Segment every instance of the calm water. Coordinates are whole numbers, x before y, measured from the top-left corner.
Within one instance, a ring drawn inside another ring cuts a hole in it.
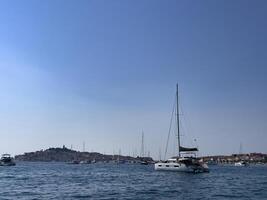
[[[211,172],[203,174],[190,174],[170,172],[158,172],[154,171],[153,166],[131,165],[100,164],[84,165],[69,165],[62,163],[19,163],[14,167],[0,167],[0,199],[100,199],[189,199],[258,199],[267,199],[267,166],[239,167],[225,166],[227,167],[217,166],[211,167]]]

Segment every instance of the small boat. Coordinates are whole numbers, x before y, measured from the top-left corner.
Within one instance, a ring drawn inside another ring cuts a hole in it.
[[[217,162],[213,160],[210,160],[206,163],[210,166],[213,165],[211,166],[215,165],[219,165],[218,164]]]
[[[72,164],[77,165],[75,164],[80,164],[80,161],[76,160],[72,160],[72,161],[66,163],[68,164]]]
[[[148,165],[149,164],[148,161],[141,161],[140,164],[143,165]]]
[[[248,163],[244,161],[241,161],[234,163],[234,166],[248,166]]]
[[[199,150],[196,148],[192,148],[182,147],[180,144],[180,139],[179,120],[179,116],[178,95],[178,83],[176,86],[176,113],[178,144],[178,155],[177,157],[173,157],[165,161],[162,161],[155,163],[155,170],[171,171],[184,172],[191,172],[196,173],[209,172],[209,169],[207,164],[205,163],[200,159],[196,157],[196,152]]]
[[[3,154],[0,161],[0,166],[15,166],[16,164],[14,160],[11,156],[10,154]]]
[[[94,159],[90,162],[93,164],[97,163],[98,162]]]
[[[89,160],[83,160],[78,163],[80,164],[91,164],[91,161]]]

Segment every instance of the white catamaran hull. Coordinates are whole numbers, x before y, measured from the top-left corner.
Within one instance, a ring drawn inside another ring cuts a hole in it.
[[[234,166],[248,166],[248,163],[244,162],[241,161],[241,162],[234,163]]]
[[[155,163],[155,170],[169,171],[173,171],[188,172],[192,172],[195,171],[191,168],[186,166],[185,164],[181,163]]]
[[[155,170],[168,171],[187,172],[192,172],[196,173],[209,172],[209,168],[208,168],[207,164],[198,161],[194,161],[190,159],[183,159],[183,161],[172,161],[175,159],[170,159],[166,162],[161,162],[155,163]],[[187,161],[187,165],[186,163]]]

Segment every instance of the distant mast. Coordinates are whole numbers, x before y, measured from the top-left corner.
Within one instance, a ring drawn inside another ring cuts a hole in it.
[[[141,149],[141,157],[144,157],[144,150],[145,152],[144,147],[144,133],[142,130],[142,136]]]
[[[83,152],[85,152],[85,141],[83,141]]]
[[[242,154],[243,152],[242,143],[240,143],[239,152],[239,154]]]
[[[176,116],[177,120],[177,132],[178,146],[178,155],[180,158],[180,136],[179,121],[179,106],[178,102],[179,104],[178,100],[178,96],[179,98],[178,93],[178,84],[176,84],[176,103],[177,111],[176,109],[177,118]]]

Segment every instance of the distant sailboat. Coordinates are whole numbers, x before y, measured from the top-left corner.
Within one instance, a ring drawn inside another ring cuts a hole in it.
[[[240,159],[242,160],[238,160],[240,161],[234,163],[234,166],[247,166],[250,164],[244,160]],[[242,143],[240,143],[239,152],[239,156],[242,156],[243,152]]]
[[[248,166],[248,163],[245,161],[238,161],[240,162],[236,162],[235,161],[234,166]]]
[[[149,164],[145,158],[145,154],[144,139],[144,132],[142,132],[142,138],[141,147],[140,160],[140,164],[143,165],[148,165]]]
[[[197,148],[192,148],[182,147],[180,144],[180,140],[179,119],[179,114],[178,93],[178,83],[176,86],[176,114],[177,124],[178,152],[178,156],[174,157],[171,158],[166,161],[162,161],[155,163],[155,170],[173,171],[182,172],[193,172],[197,173],[204,172],[209,172],[209,168],[208,168],[207,164],[206,164],[197,158],[196,159],[195,152],[199,151],[198,150]],[[189,156],[183,156],[184,152],[185,154],[192,153],[190,154],[194,156],[187,157]]]

